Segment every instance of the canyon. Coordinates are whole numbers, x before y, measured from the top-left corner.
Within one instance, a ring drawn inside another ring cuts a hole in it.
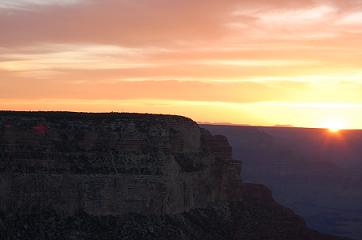
[[[242,162],[233,159],[231,147],[226,137],[212,134],[190,119],[178,116],[122,113],[19,112],[8,112],[2,111],[0,116],[0,239],[184,239],[340,239],[336,237],[321,234],[306,227],[304,220],[289,209],[283,207],[273,200],[271,192],[262,185],[241,183],[241,175]]]
[[[262,127],[244,126],[202,125],[214,134],[222,134],[226,136],[233,148],[233,157],[237,159],[243,159],[243,182],[264,184],[271,189],[276,200],[282,204],[294,210],[306,220],[308,226],[312,228],[325,233],[347,237],[354,239],[362,239],[362,193],[361,188],[362,180],[361,176],[362,168],[361,155],[362,157],[362,130],[342,130],[338,133],[332,133],[325,129],[314,129],[290,127]]]

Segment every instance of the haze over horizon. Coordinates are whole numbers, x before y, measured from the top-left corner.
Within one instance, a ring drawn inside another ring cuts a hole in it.
[[[294,1],[274,0],[237,1],[197,0],[142,0],[136,1],[118,0],[63,0],[0,0],[0,109],[17,110],[58,110],[104,112],[117,111],[174,114],[187,116],[199,122],[227,122],[235,124],[264,125],[290,125],[302,127],[317,127],[362,128],[362,30],[362,0],[298,0]]]

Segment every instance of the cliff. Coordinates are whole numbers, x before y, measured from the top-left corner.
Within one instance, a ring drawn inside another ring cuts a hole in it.
[[[48,113],[0,112],[0,202],[0,209],[4,211],[27,211],[31,209],[51,208],[62,214],[69,215],[82,211],[94,215],[121,215],[126,213],[173,214],[187,211],[194,208],[206,207],[210,203],[234,199],[239,201],[241,193],[233,187],[240,185],[240,163],[231,161],[231,147],[224,137],[214,136],[203,130],[193,121],[184,117],[174,116],[130,114],[125,113],[97,114],[53,112]]]
[[[213,135],[189,119],[177,116],[118,113],[98,114],[54,112],[0,112],[0,239],[132,239],[282,239],[315,240],[336,238],[321,235],[306,228],[304,221],[290,210],[282,207],[273,200],[269,191],[262,186],[242,184],[240,179],[241,163],[232,159],[232,150],[226,138],[219,135]]]
[[[143,239],[150,240],[243,240],[338,240],[345,239],[320,234],[307,228],[303,219],[295,214],[291,210],[281,206],[273,200],[270,190],[261,185],[243,184],[243,201],[225,202],[214,204],[206,208],[195,209],[177,214],[161,215],[127,214],[120,216],[96,216],[81,212],[71,216],[64,217],[60,216],[54,211],[48,210],[27,214],[0,214],[0,239],[13,240],[35,239],[40,240],[62,240],[66,239],[73,240],[116,240],[120,239],[135,240]]]

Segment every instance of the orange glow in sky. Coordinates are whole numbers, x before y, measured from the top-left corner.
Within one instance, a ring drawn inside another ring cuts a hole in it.
[[[362,2],[354,0],[279,1],[201,0],[146,0],[130,1],[108,0],[97,1],[93,0],[14,0],[0,2],[0,110],[63,110],[101,112],[119,111],[180,114],[200,122],[227,123],[258,125],[288,125],[337,129],[362,128]]]

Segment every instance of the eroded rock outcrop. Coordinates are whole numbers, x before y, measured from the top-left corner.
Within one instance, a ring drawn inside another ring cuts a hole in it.
[[[99,240],[127,239],[132,240],[146,239],[163,240],[169,239],[178,240],[239,240],[243,239],[266,240],[276,239],[301,240],[336,240],[337,238],[322,235],[308,229],[303,220],[288,209],[284,208],[275,202],[269,190],[259,185],[241,184],[240,177],[241,166],[240,162],[232,160],[231,148],[226,138],[219,135],[214,136],[189,119],[175,116],[129,114],[32,113],[24,112],[0,112],[0,239],[15,240],[33,239],[44,240],[54,239]]]
[[[46,113],[0,112],[0,208],[4,211],[26,211],[50,208],[67,215],[82,211],[94,215],[121,215],[127,213],[154,214],[173,214],[204,207],[211,203],[230,200],[240,200],[241,192],[238,187],[240,183],[240,162],[231,161],[231,148],[226,139],[220,136],[213,136],[190,119],[174,116],[111,113],[107,114],[98,114],[51,112]]]
[[[82,212],[71,216],[59,216],[56,212],[45,210],[40,212],[22,215],[16,214],[0,215],[0,239],[13,240],[35,239],[40,240],[62,240],[66,239],[87,240],[171,240],[265,240],[345,240],[347,239],[324,235],[307,228],[303,219],[295,214],[289,209],[283,207],[274,201],[267,188],[261,185],[247,184],[243,187],[244,196],[243,201],[235,202],[220,202],[206,208],[194,209],[180,214],[160,215],[127,214],[119,216],[93,216]]]

